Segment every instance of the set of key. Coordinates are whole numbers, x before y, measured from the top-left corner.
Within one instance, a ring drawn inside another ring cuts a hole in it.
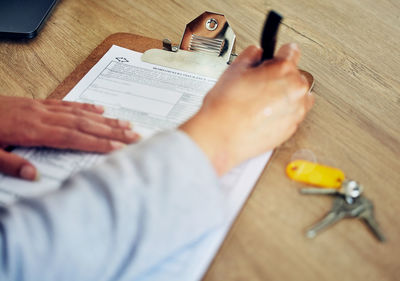
[[[372,202],[363,196],[364,187],[357,182],[350,180],[345,180],[344,173],[338,169],[304,161],[297,160],[291,163],[287,167],[287,173],[289,177],[295,180],[314,185],[321,186],[312,188],[301,188],[300,194],[318,195],[333,195],[334,199],[332,208],[321,220],[307,230],[306,234],[308,238],[313,238],[321,231],[341,220],[345,218],[358,218],[364,221],[368,227],[377,239],[382,242],[386,240],[378,225],[374,215],[374,207]],[[333,188],[327,188],[328,183]]]
[[[345,218],[359,218],[363,220],[378,240],[384,242],[385,238],[379,228],[374,216],[374,207],[371,201],[363,196],[362,195],[363,187],[355,181],[343,181],[341,189],[317,188],[304,188],[299,191],[304,194],[335,195],[332,208],[325,216],[324,218],[308,229],[306,233],[307,237],[311,238],[315,237],[318,232]]]

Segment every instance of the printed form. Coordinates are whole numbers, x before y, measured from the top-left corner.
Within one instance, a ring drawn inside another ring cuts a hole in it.
[[[198,111],[207,92],[216,83],[215,79],[177,70],[142,62],[140,53],[113,45],[101,59],[69,93],[63,100],[99,104],[105,107],[105,116],[131,121],[136,131],[146,138],[162,130],[174,128],[185,121]],[[230,227],[250,193],[265,165],[271,156],[270,152],[245,162],[221,178],[221,184],[226,196],[228,204],[228,219],[226,223],[209,235],[174,258],[159,270],[160,277],[173,276],[180,276],[181,280],[199,280],[205,272],[224,239]],[[39,181],[29,182],[0,175],[0,204],[5,205],[11,204],[20,197],[27,197],[38,196],[57,189],[63,180],[82,169],[87,168],[101,161],[106,157],[100,154],[63,150],[40,148],[18,148],[14,152],[28,159],[37,167],[41,176]]]

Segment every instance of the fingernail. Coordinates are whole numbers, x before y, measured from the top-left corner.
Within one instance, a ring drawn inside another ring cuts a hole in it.
[[[305,81],[308,85],[308,81],[306,77],[306,76],[300,73],[300,76],[304,83]]]
[[[295,49],[296,51],[299,50],[299,48],[297,44],[298,43],[290,43],[289,46],[290,49],[294,51]]]
[[[29,165],[23,165],[19,173],[21,178],[28,180],[36,180],[37,178],[37,174],[36,170],[33,166]]]
[[[125,130],[124,132],[126,137],[130,139],[135,140],[141,137],[137,134],[137,133],[130,130]]]
[[[125,128],[130,128],[128,129],[132,128],[132,126],[131,122],[124,120],[118,120],[118,123],[120,127]]]
[[[98,105],[94,105],[94,108],[98,111],[104,111],[104,106]]]
[[[110,141],[110,144],[113,150],[121,149],[122,148],[126,146],[124,143],[116,141]]]

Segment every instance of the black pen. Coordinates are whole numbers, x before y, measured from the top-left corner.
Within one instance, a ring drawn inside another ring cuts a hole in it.
[[[262,35],[261,40],[261,46],[263,50],[263,52],[261,62],[265,60],[273,59],[276,44],[276,40],[280,22],[281,22],[282,18],[282,16],[275,12],[276,11],[271,10],[268,15],[264,26]]]

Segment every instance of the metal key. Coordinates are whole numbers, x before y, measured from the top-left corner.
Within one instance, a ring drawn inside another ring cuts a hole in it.
[[[351,180],[347,180],[342,183],[342,184],[340,189],[334,188],[304,188],[300,189],[300,193],[304,194],[323,195],[340,195],[344,196],[346,201],[350,204],[352,204],[355,198],[356,198],[360,197],[363,191],[363,186],[356,182],[356,181]]]
[[[347,202],[345,198],[341,196],[335,198],[331,211],[320,221],[310,228],[308,230],[306,234],[308,238],[314,238],[318,232],[322,230],[344,218],[349,217],[358,217],[361,212],[365,210],[364,198],[358,198],[354,200],[351,204]]]
[[[363,210],[358,216],[361,219],[366,223],[368,227],[378,240],[382,242],[386,241],[386,239],[382,232],[381,232],[378,224],[375,219],[374,212],[374,207],[372,202],[366,198],[362,197],[364,209]]]

